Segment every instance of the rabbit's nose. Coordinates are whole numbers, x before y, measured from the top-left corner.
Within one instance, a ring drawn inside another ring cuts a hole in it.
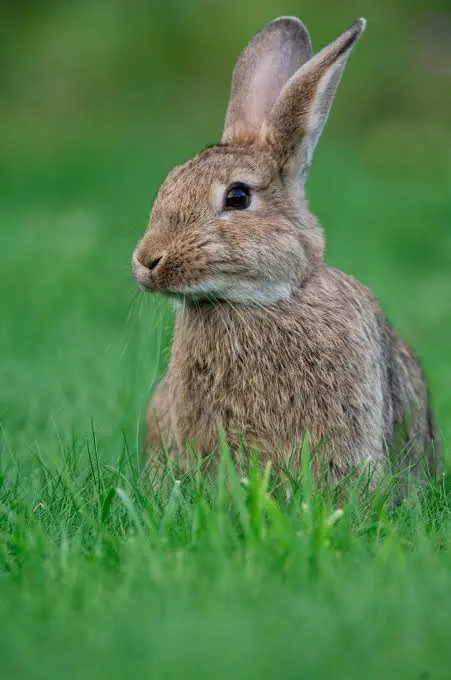
[[[141,252],[136,253],[136,259],[139,265],[145,268],[149,273],[154,274],[157,270],[164,259],[166,253],[163,252],[159,254],[149,254]]]
[[[146,264],[147,267],[153,274],[163,259],[164,255],[158,255],[160,256],[156,256],[149,258]]]

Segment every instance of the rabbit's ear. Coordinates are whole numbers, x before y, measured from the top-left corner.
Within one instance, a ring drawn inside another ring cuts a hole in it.
[[[312,57],[312,51],[309,34],[301,21],[294,17],[281,17],[268,24],[255,35],[239,57],[233,73],[230,99],[227,111],[222,141],[228,143],[244,138],[257,136],[265,119],[284,86],[295,72]]]
[[[275,149],[281,166],[285,173],[303,177],[310,165],[314,149],[327,119],[335,93],[347,60],[353,46],[365,29],[366,21],[360,18],[352,24],[349,29],[313,57],[297,71],[285,85],[262,127],[261,134]]]

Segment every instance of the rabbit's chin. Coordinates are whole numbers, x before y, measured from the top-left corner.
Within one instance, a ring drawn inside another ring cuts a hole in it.
[[[268,305],[289,300],[292,295],[292,285],[286,282],[280,282],[264,280],[232,281],[225,279],[215,279],[193,284],[177,292],[165,293],[176,302],[212,302],[218,301],[250,305]]]

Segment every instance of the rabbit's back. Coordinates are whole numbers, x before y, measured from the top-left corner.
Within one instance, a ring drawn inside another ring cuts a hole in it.
[[[382,336],[383,360],[385,367],[384,383],[385,397],[384,421],[385,437],[393,455],[392,462],[396,470],[410,469],[419,462],[417,473],[435,476],[440,469],[440,449],[438,435],[432,415],[428,385],[420,363],[414,352],[384,318],[384,323]]]

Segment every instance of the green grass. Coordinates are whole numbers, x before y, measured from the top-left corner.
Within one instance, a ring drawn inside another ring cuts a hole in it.
[[[368,499],[353,493],[345,504],[314,489],[306,472],[272,495],[266,477],[251,468],[246,485],[234,476],[225,450],[217,476],[208,477],[199,470],[181,481],[170,467],[150,485],[140,474],[143,417],[150,388],[164,369],[173,313],[164,301],[138,295],[129,270],[131,251],[144,226],[151,198],[169,166],[196,150],[175,138],[171,150],[132,143],[80,146],[53,156],[27,153],[2,161],[0,334],[0,628],[1,675],[5,678],[159,678],[225,679],[306,678],[381,679],[449,678],[449,632],[451,621],[451,514],[446,483],[415,492],[396,509],[386,503],[383,489]],[[446,454],[451,425],[449,334],[451,327],[450,172],[409,176],[403,164],[370,165],[365,155],[337,149],[319,154],[310,189],[312,205],[327,229],[329,262],[357,275],[378,293],[392,321],[416,348],[428,373]]]

